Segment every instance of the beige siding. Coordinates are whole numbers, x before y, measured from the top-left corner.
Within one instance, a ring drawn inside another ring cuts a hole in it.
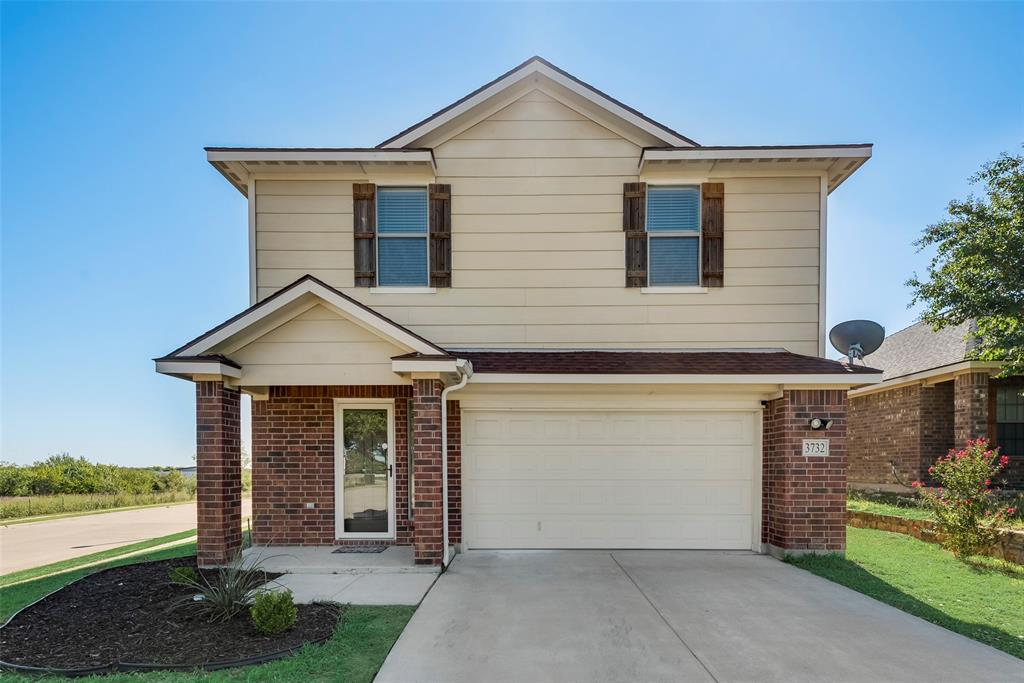
[[[356,179],[257,181],[257,293],[261,299],[309,272],[440,345],[457,347],[784,347],[800,353],[818,353],[819,177],[714,177],[726,183],[725,287],[704,293],[648,294],[624,287],[621,183],[636,181],[640,147],[536,90],[436,147],[437,181],[453,184],[453,287],[430,294],[387,294],[352,288],[351,183]]]
[[[244,383],[250,385],[299,384],[401,384],[407,382],[391,371],[391,357],[408,352],[321,306],[316,306],[231,353],[231,357],[245,367]]]

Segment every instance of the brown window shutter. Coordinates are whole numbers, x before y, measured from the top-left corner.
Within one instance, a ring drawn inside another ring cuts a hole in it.
[[[376,283],[376,245],[375,241],[376,225],[375,184],[355,183],[353,187],[353,225],[354,247],[354,284],[358,287],[373,287]]]
[[[724,183],[702,183],[701,188],[701,228],[703,244],[702,265],[703,285],[707,287],[722,287],[724,283]]]
[[[430,184],[428,188],[429,200],[429,283],[431,287],[451,287],[451,184]]]
[[[646,233],[646,183],[639,182],[635,183],[623,183],[623,229],[625,233],[625,287],[647,287],[648,277],[647,269],[648,255]]]

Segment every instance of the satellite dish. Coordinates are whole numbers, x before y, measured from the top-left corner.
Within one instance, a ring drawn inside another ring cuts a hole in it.
[[[885,331],[883,327],[875,322],[867,320],[852,320],[838,324],[832,328],[829,334],[829,339],[834,348],[848,357],[850,364],[853,364],[854,359],[861,359],[877,350],[885,339]]]

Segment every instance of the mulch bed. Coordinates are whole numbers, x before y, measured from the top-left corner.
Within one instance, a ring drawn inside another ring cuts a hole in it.
[[[330,605],[299,605],[296,626],[281,634],[266,637],[256,631],[246,610],[228,622],[211,623],[189,606],[176,606],[177,601],[195,591],[171,584],[167,573],[174,567],[195,566],[195,558],[180,558],[114,568],[83,578],[24,610],[0,631],[0,658],[9,663],[28,666],[71,669],[112,665],[118,663],[151,663],[171,666],[194,665],[256,657],[277,652],[329,637],[336,627],[340,612],[338,607]]]

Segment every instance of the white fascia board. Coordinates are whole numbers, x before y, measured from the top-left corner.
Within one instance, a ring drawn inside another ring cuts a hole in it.
[[[180,361],[166,360],[157,360],[156,365],[156,372],[163,374],[180,377],[189,377],[193,375],[219,375],[237,379],[241,378],[242,370],[215,360],[184,360]]]
[[[519,374],[488,373],[473,375],[472,383],[483,384],[706,384],[728,385],[745,384],[826,385],[845,387],[873,384],[880,381],[881,374],[869,375],[806,374],[802,375],[788,374],[784,375],[742,374],[731,375],[633,374]]]
[[[749,147],[751,148],[708,149],[700,147],[668,150],[648,149],[643,150],[640,163],[641,167],[648,161],[691,160],[705,160],[709,161],[759,159],[800,159],[871,158],[872,148],[868,146],[853,145],[836,147],[769,148]]]
[[[982,370],[991,373],[1000,369],[1003,365],[997,362],[977,361],[966,361],[944,366],[902,376],[875,383],[870,386],[855,389],[850,391],[850,397],[856,397],[893,389],[921,382],[930,383],[951,379],[960,374]]]
[[[432,152],[428,150],[403,151],[386,149],[366,151],[326,150],[297,150],[208,150],[207,155],[209,161],[306,161],[310,162],[323,161],[336,161],[369,163],[378,162],[403,162],[420,163],[435,166]]]
[[[565,76],[541,62],[533,61],[481,91],[453,108],[433,118],[384,146],[383,149],[400,148],[409,144],[458,117],[529,76],[540,74],[620,118],[672,146],[692,146],[691,142],[678,136],[671,134],[596,92]]]
[[[426,354],[444,353],[442,349],[431,345],[412,335],[400,327],[386,320],[348,299],[337,294],[316,282],[308,280],[281,294],[255,310],[177,353],[180,356],[189,356],[202,355],[225,340],[308,294],[316,296],[335,311],[387,339],[414,351]]]
[[[459,373],[472,376],[472,364],[466,359],[453,358],[449,360],[441,359],[392,359],[392,370],[396,373],[432,373],[436,372],[443,373]]]

